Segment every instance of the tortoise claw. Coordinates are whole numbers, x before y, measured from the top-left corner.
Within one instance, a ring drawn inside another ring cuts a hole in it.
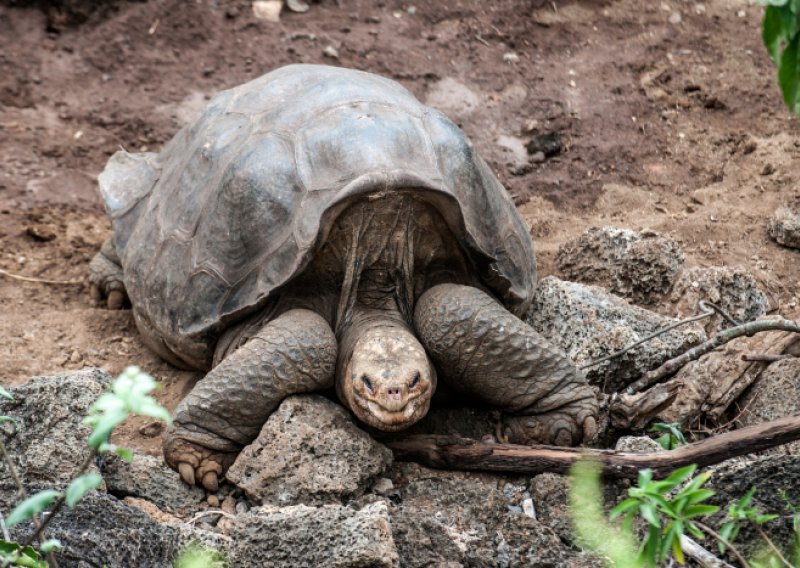
[[[107,308],[114,310],[118,310],[122,308],[124,303],[125,298],[124,293],[119,290],[113,290],[109,292],[107,300]]]
[[[187,484],[191,486],[195,486],[195,476],[194,467],[190,464],[186,462],[182,462],[178,464],[178,471],[182,480]]]
[[[213,493],[217,492],[219,488],[218,477],[216,473],[212,471],[208,471],[203,477],[202,480],[202,484],[205,489],[209,492]]]

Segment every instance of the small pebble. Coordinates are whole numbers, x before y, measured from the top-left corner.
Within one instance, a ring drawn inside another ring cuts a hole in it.
[[[392,480],[388,478],[380,478],[373,486],[373,490],[376,494],[381,495],[386,495],[394,489],[394,486]]]
[[[747,14],[745,10],[740,10],[736,13],[739,18],[743,18],[747,16]]]
[[[520,60],[519,55],[513,52],[508,52],[503,55],[503,61],[508,64],[515,64],[519,62]]]
[[[280,22],[280,15],[283,5],[282,0],[257,0],[252,3],[253,15],[258,19],[273,22]]]
[[[536,519],[536,515],[534,506],[532,498],[527,498],[523,500],[522,506],[523,512],[529,517],[535,520]]]
[[[241,501],[237,501],[235,506],[235,510],[237,514],[242,514],[247,513],[250,509],[250,508],[247,502],[243,500],[239,500]]]
[[[215,508],[219,508],[220,504],[219,498],[215,495],[210,495],[207,498],[208,505]]]
[[[673,11],[669,18],[669,22],[672,24],[676,25],[681,23],[682,21],[682,16],[680,12],[676,11]]]
[[[338,59],[339,57],[339,53],[337,49],[333,46],[331,45],[327,45],[323,50],[323,56],[328,57],[334,59]]]
[[[225,512],[229,514],[236,514],[236,506],[237,504],[235,499],[232,495],[228,495],[221,503],[221,509]]]

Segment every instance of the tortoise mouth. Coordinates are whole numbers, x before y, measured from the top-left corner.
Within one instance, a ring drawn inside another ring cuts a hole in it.
[[[402,430],[416,423],[426,415],[430,404],[430,396],[424,396],[429,390],[409,399],[393,408],[387,408],[378,401],[365,398],[359,392],[354,392],[352,410],[361,421],[373,427],[390,432]]]

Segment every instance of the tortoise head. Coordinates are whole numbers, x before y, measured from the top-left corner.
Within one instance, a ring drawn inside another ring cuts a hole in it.
[[[368,425],[384,431],[398,431],[410,426],[425,416],[428,411],[437,380],[435,370],[422,345],[407,328],[395,326],[381,326],[364,329],[355,340],[351,353],[343,353],[345,360],[340,362],[340,372],[337,378],[337,390],[340,397],[361,421]]]

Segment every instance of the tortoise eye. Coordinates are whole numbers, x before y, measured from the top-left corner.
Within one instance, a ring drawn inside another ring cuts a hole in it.
[[[412,389],[418,385],[420,381],[420,373],[416,372],[409,386]]]
[[[361,378],[362,382],[369,392],[374,392],[373,385],[365,373]]]

